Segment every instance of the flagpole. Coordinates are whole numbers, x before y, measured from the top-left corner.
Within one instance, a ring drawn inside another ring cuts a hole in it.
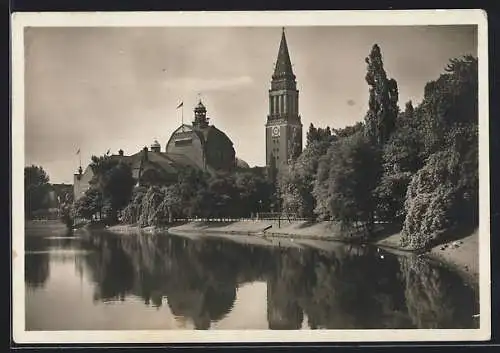
[[[79,147],[76,153],[79,157],[79,166],[81,169],[81,148]]]
[[[183,113],[183,106],[184,108],[183,99],[180,104],[179,104],[176,109],[177,111],[180,107],[181,109],[181,126],[185,125],[184,124]]]

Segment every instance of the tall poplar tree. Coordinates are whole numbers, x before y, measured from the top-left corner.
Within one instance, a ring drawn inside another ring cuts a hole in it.
[[[369,55],[365,60],[368,66],[365,79],[370,87],[369,92],[369,109],[365,118],[367,135],[372,141],[381,145],[387,141],[395,126],[396,120],[398,113],[398,91],[397,82],[393,79],[388,79],[383,64],[381,51],[378,45],[374,44]]]

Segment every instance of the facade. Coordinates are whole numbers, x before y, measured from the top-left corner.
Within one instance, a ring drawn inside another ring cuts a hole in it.
[[[283,29],[277,60],[271,82],[271,87],[269,91],[269,112],[265,126],[266,132],[266,166],[274,168],[279,172],[285,171],[290,160],[297,157],[302,152],[302,127],[301,118],[299,114],[299,92],[296,86],[296,78],[293,71],[288,49],[285,33]]]
[[[203,171],[213,175],[217,173],[231,171],[245,163],[235,157],[235,153],[232,142],[227,135],[213,125],[209,125],[205,105],[200,101],[194,110],[195,116],[192,125],[183,124],[173,132],[165,147],[165,151],[161,152],[161,146],[158,141],[154,141],[149,148],[145,147],[140,151],[132,155],[126,156],[121,149],[118,154],[109,156],[129,165],[132,170],[132,174],[138,185],[153,185],[166,184],[176,181],[178,173],[182,170],[189,167]],[[74,177],[74,200],[80,198],[89,189],[93,174],[92,168],[88,165],[84,172],[81,167]]]

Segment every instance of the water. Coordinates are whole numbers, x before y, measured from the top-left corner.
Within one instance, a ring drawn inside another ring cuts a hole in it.
[[[243,244],[216,238],[189,239],[172,235],[142,236],[80,231],[68,234],[63,226],[51,221],[27,225],[25,262],[26,310],[26,330],[130,330],[153,329],[368,329],[399,328],[477,328],[477,322],[472,316],[478,312],[477,292],[463,282],[460,276],[440,265],[425,259],[411,256],[398,257],[375,248],[333,244],[326,251],[296,247],[269,247]]]

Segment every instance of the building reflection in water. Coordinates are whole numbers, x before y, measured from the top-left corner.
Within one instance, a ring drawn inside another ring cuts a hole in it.
[[[179,322],[191,322],[195,329],[210,329],[214,323],[224,319],[232,310],[237,300],[237,289],[244,284],[258,281],[267,283],[267,320],[270,329],[301,329],[305,320],[311,329],[425,328],[474,328],[473,318],[478,301],[473,290],[464,285],[460,277],[444,268],[416,257],[397,257],[386,253],[383,259],[377,250],[370,247],[358,247],[339,244],[327,252],[310,249],[282,249],[252,246],[219,239],[207,239],[193,240],[167,235],[133,237],[94,233],[86,237],[81,245],[94,250],[81,260],[81,266],[95,284],[94,299],[99,301],[126,300],[130,296],[141,297],[145,305],[159,307],[166,304]],[[42,280],[48,261],[41,258],[37,266],[38,272],[32,270],[30,274],[32,283]],[[242,303],[249,306],[253,303]]]

